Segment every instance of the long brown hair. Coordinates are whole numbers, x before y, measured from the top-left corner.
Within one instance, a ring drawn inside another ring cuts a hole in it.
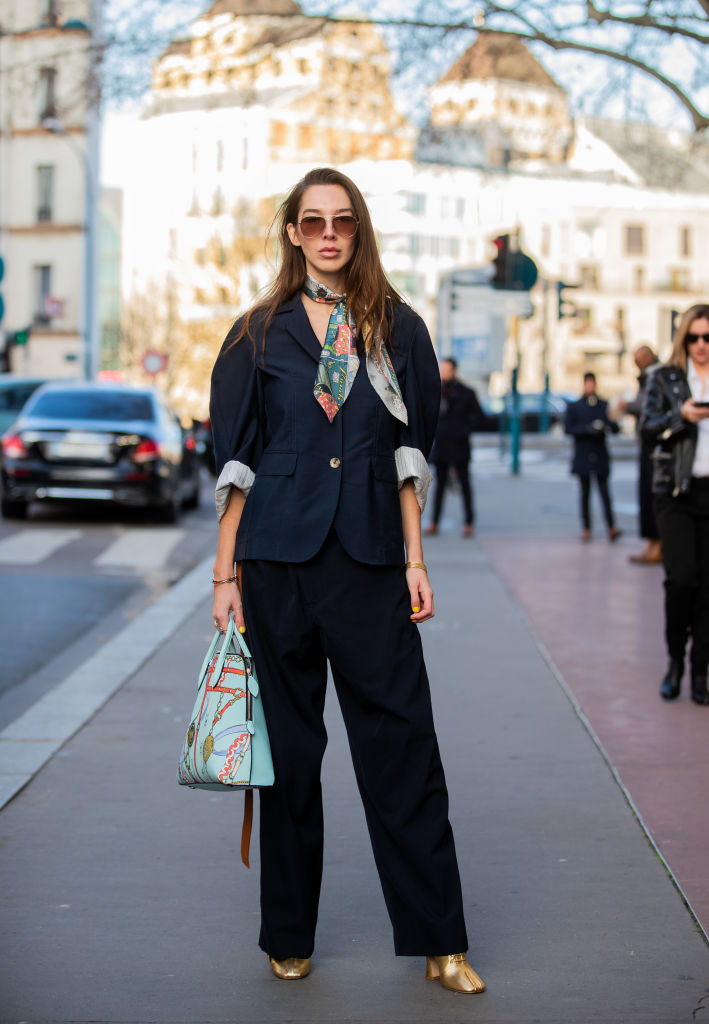
[[[234,340],[234,344],[247,335],[253,339],[252,326],[255,320],[263,334],[264,346],[267,331],[280,305],[301,291],[306,279],[306,264],[302,248],[291,244],[286,225],[297,223],[302,198],[306,190],[312,185],[339,185],[347,193],[358,227],[353,254],[344,271],[344,290],[347,296],[347,306],[354,318],[366,350],[372,350],[378,340],[380,345],[388,340],[392,331],[394,307],[404,301],[388,280],[381,264],[372,223],[364,197],[351,179],[333,167],[313,168],[294,186],[281,204],[269,229],[268,236],[275,232],[280,251],[280,265],[275,280],[263,298],[247,311]]]
[[[690,327],[695,320],[704,318],[709,319],[709,304],[698,304],[689,308],[682,316],[674,336],[672,351],[668,361],[669,365],[675,365],[686,374],[688,367],[688,355],[686,339]]]

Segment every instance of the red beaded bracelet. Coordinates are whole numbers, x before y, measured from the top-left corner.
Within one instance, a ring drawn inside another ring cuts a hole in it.
[[[228,578],[222,579],[220,580],[212,579],[212,585],[216,586],[220,584],[226,583],[237,582],[237,576],[233,576]]]

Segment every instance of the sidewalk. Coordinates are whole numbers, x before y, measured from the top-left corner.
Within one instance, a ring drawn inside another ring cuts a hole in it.
[[[602,757],[543,654],[505,580],[538,539],[463,541],[450,532],[429,545],[425,555],[436,586],[437,616],[423,631],[466,900],[472,961],[489,986],[486,995],[466,999],[423,981],[423,961],[395,958],[338,709],[331,691],[328,701],[329,746],[324,769],[327,829],[324,886],[312,977],[295,986],[274,980],[258,947],[258,857],[250,873],[240,865],[238,850],[241,797],[179,789],[173,777],[201,658],[211,634],[209,604],[201,597],[161,653],[148,657],[100,711],[58,751],[1,814],[4,955],[1,960],[2,1022],[240,1022],[349,1022],[427,1024],[464,1021],[560,1024],[678,1024],[709,1018],[709,949]],[[522,601],[535,605],[530,572]],[[554,607],[543,599],[551,617],[563,610],[563,593]],[[687,804],[685,818],[702,815],[701,808]]]

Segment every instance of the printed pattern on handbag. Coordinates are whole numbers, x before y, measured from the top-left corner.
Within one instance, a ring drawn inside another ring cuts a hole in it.
[[[252,660],[242,641],[243,651],[231,624],[223,639],[217,635],[211,646],[201,673],[195,705],[187,731],[178,767],[178,783],[189,786],[230,787],[247,787],[272,784],[272,776],[258,781],[253,779],[254,745],[260,742],[270,765],[270,748],[260,702],[259,688]],[[222,651],[215,651],[218,640],[222,639]]]

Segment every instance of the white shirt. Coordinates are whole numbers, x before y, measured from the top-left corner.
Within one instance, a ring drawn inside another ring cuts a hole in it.
[[[697,423],[698,429],[697,445],[692,470],[692,477],[709,477],[709,417]],[[709,401],[709,379],[705,387],[691,360],[688,358],[688,368],[687,377],[692,396],[697,401]]]

